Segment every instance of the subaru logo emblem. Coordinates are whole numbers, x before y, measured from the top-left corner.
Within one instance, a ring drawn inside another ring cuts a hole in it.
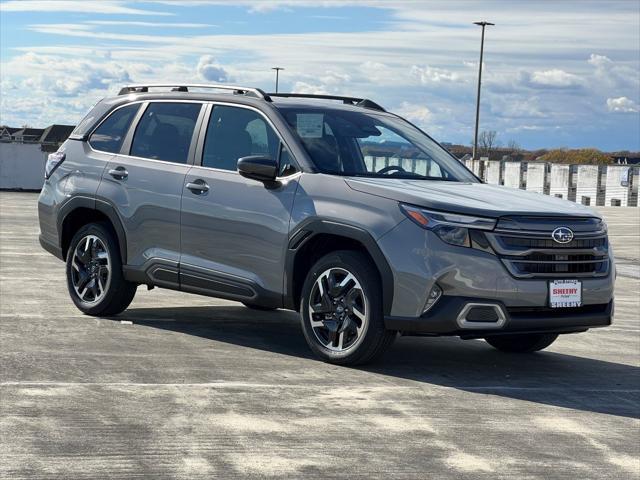
[[[559,227],[554,229],[551,235],[554,241],[561,244],[565,244],[570,242],[574,239],[574,234],[572,230],[566,227]]]

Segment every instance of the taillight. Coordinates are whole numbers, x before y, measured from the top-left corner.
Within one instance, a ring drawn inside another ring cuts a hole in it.
[[[45,179],[49,179],[52,174],[55,170],[66,158],[66,154],[62,152],[56,152],[48,155],[45,167]]]

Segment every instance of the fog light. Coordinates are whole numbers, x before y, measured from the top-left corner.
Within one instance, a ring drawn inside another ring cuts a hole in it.
[[[422,313],[425,313],[432,308],[442,295],[442,290],[438,285],[434,283],[434,284],[430,291]]]

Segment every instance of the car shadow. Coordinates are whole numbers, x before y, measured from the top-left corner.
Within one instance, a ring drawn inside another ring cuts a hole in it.
[[[399,337],[394,345],[381,360],[373,364],[357,368],[363,371],[482,394],[499,396],[567,408],[634,418],[640,417],[640,369],[634,366],[549,351],[528,355],[503,353],[495,350],[482,340],[462,340],[454,338]],[[200,306],[194,307],[151,308],[132,308],[115,318],[119,320],[130,320],[136,324],[205,338],[236,345],[302,358],[314,358],[302,336],[297,313],[280,310],[270,312],[250,310],[242,306]]]

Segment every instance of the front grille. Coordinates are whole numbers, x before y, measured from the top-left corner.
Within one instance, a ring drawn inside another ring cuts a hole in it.
[[[499,222],[499,228],[486,235],[493,249],[512,275],[519,278],[543,278],[594,277],[605,276],[609,273],[608,241],[602,225],[599,221],[587,222],[583,219],[559,218],[536,218],[518,217],[516,222],[504,219]],[[567,244],[556,243],[551,236],[553,229],[561,226],[568,227],[574,231],[575,238]]]
[[[542,238],[520,237],[515,237],[503,236],[502,241],[507,248],[513,248],[517,249],[528,248],[544,248],[563,249],[590,248],[603,247],[607,245],[607,237],[595,238],[577,238],[566,244],[559,244],[550,238],[546,239]]]

